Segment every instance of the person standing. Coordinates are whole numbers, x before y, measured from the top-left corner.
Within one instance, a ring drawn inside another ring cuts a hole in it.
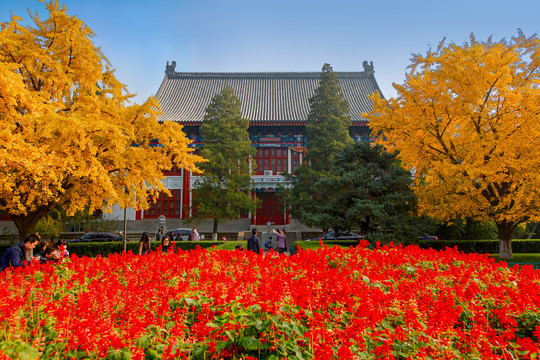
[[[159,228],[155,236],[155,240],[159,242],[161,242],[163,237],[163,232],[161,228]]]
[[[248,239],[247,246],[247,250],[254,251],[252,252],[259,253],[260,251],[260,244],[259,246],[260,241],[258,237],[257,236],[258,232],[256,228],[252,229],[252,236]]]
[[[142,236],[139,242],[138,250],[138,254],[141,255],[146,255],[151,249],[151,242],[150,244],[151,239],[150,234],[147,232],[143,232]]]
[[[200,240],[200,236],[199,233],[198,233],[196,228],[194,228],[193,227],[192,232],[190,235],[190,241],[198,241]]]
[[[271,226],[275,223],[270,220],[272,220],[271,216],[269,220],[266,224],[268,228],[268,232],[272,231]]]
[[[0,271],[4,270],[11,267],[15,268],[28,265],[31,263],[26,260],[26,253],[32,251],[38,243],[40,239],[37,234],[32,234],[27,236],[24,240],[12,246],[4,253],[0,259]]]
[[[169,235],[164,235],[161,240],[161,250],[163,253],[174,252],[174,246],[171,242],[171,239]]]
[[[279,231],[273,230],[273,231],[276,235],[277,247],[278,253],[283,254],[286,250],[286,238],[285,234],[284,229],[280,229]]]

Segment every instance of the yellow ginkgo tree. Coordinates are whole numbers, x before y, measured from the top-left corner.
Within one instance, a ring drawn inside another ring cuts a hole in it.
[[[68,214],[84,209],[110,209],[117,204],[123,207],[146,208],[150,198],[165,189],[162,183],[163,172],[174,165],[198,171],[196,164],[204,159],[191,153],[188,140],[178,124],[171,122],[160,123],[155,119],[160,107],[152,97],[142,105],[132,104],[127,89],[116,78],[109,62],[92,40],[94,35],[90,28],[75,16],[69,16],[66,9],[53,0],[46,4],[47,20],[31,13],[31,25],[21,26],[22,19],[12,14],[11,21],[1,23],[0,38],[0,211],[9,214],[17,226],[21,237],[33,231],[39,219],[55,208],[64,208]]]
[[[463,45],[441,43],[436,50],[430,50],[424,55],[415,54],[403,85],[394,85],[398,96],[387,101],[378,95],[371,96],[376,105],[369,117],[373,133],[379,135],[379,142],[393,150],[399,150],[403,165],[414,172],[416,190],[424,213],[447,221],[464,216],[483,221],[494,221],[499,229],[500,258],[512,258],[511,233],[520,223],[540,220],[540,44],[536,35],[529,37],[520,32],[509,40],[491,41],[478,41],[473,35]]]

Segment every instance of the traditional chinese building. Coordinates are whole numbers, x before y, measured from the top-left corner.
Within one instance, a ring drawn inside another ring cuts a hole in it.
[[[279,225],[288,225],[291,219],[279,206],[279,185],[284,183],[283,172],[293,173],[303,161],[306,143],[305,128],[310,107],[309,101],[319,84],[321,72],[243,73],[192,73],[175,71],[175,61],[167,65],[164,78],[156,95],[163,113],[158,121],[174,121],[183,125],[185,134],[193,141],[192,146],[197,147],[201,146],[199,127],[202,123],[206,108],[214,96],[227,86],[231,86],[240,100],[242,115],[250,121],[249,131],[252,144],[257,150],[254,159],[257,166],[252,175],[255,185],[253,195],[262,200],[262,205],[256,213],[243,215],[248,218],[251,225],[263,225],[269,222]],[[364,72],[337,72],[343,95],[350,103],[351,124],[349,130],[351,137],[356,141],[370,141],[370,130],[362,114],[370,112],[372,108],[372,102],[368,99],[368,95],[380,90],[374,75],[373,66],[364,61]],[[196,201],[192,195],[192,190],[197,177],[183,169],[175,169],[166,173],[165,184],[171,191],[172,197],[159,197],[149,210],[136,212],[135,216],[136,220],[155,219],[162,215],[168,219],[183,219],[189,217],[192,206]]]

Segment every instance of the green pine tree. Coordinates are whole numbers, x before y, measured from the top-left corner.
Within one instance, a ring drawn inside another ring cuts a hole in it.
[[[287,208],[290,214],[304,224],[310,226],[319,226],[326,230],[332,225],[312,216],[319,203],[324,201],[324,194],[318,194],[313,186],[322,176],[326,176],[332,165],[335,155],[347,145],[353,143],[348,130],[350,123],[349,103],[343,97],[337,74],[332,69],[329,64],[324,64],[321,75],[319,85],[314,94],[310,99],[310,111],[306,127],[307,143],[307,154],[306,159],[308,163],[300,166],[293,175],[287,173],[286,178],[291,184],[291,189],[282,189],[285,195]]]
[[[368,143],[351,143],[336,154],[332,166],[323,176],[306,166],[292,178],[294,196],[288,199],[292,213],[304,224],[319,227],[325,230],[358,230],[370,240],[393,240],[405,242],[414,242],[418,234],[432,231],[434,227],[431,219],[416,217],[417,199],[411,187],[412,179],[410,172],[400,167],[395,154],[385,153],[380,145],[372,146]]]
[[[321,75],[319,85],[314,94],[310,99],[310,111],[306,127],[307,143],[307,154],[306,159],[315,171],[326,171],[330,168],[334,155],[341,150],[344,146],[353,142],[349,134],[349,126],[351,125],[349,103],[343,97],[337,74],[334,72],[329,64],[324,64]]]
[[[378,240],[382,234],[384,238],[407,242],[414,242],[419,234],[432,230],[432,223],[427,219],[416,217],[418,200],[411,187],[412,181],[411,173],[400,166],[395,153],[391,154],[384,151],[381,145],[372,146],[370,143],[362,142],[347,146],[335,156],[335,161],[328,175],[320,178],[313,186],[317,194],[322,194],[321,199],[311,214],[305,214],[313,218],[311,222],[320,224],[336,230],[359,230],[369,239]]]
[[[249,121],[241,116],[241,102],[234,94],[234,90],[227,85],[219,94],[215,95],[205,111],[205,115],[200,130],[203,142],[201,154],[208,161],[200,167],[203,171],[203,175],[194,190],[196,207],[194,218],[214,218],[213,239],[217,239],[218,222],[223,219],[235,219],[241,214],[256,210],[257,202],[250,196],[251,182],[249,156],[256,153],[250,142],[248,130]]]

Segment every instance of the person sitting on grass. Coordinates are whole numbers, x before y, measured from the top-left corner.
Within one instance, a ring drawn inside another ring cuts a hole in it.
[[[22,241],[12,246],[4,253],[0,259],[0,272],[8,268],[14,268],[26,266],[30,264],[30,261],[26,260],[26,256],[27,252],[33,250],[40,240],[38,233],[29,235]]]

